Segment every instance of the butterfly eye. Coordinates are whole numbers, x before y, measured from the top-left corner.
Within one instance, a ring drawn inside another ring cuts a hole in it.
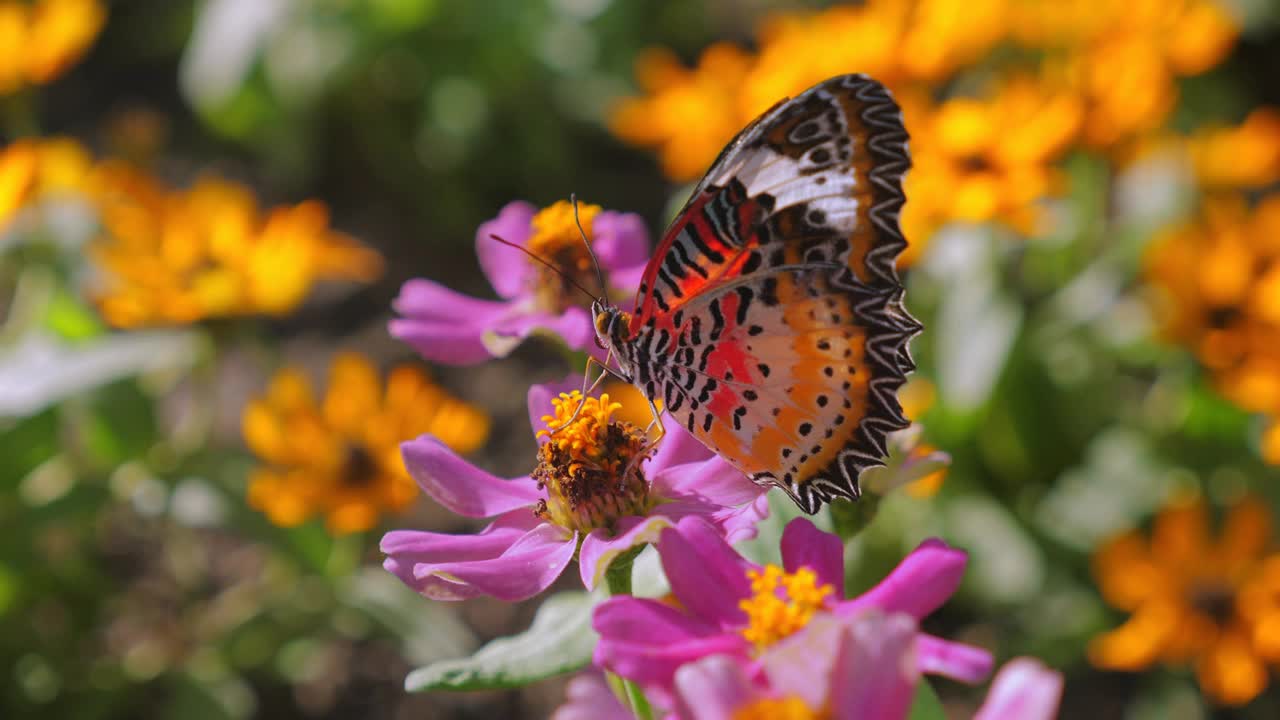
[[[602,350],[606,349],[602,338],[606,337],[608,332],[609,316],[605,313],[601,312],[596,314],[594,318],[595,337],[593,339],[596,345]]]

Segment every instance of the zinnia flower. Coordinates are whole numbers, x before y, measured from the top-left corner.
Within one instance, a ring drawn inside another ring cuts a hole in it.
[[[391,371],[384,385],[368,359],[347,352],[333,359],[326,396],[318,402],[305,375],[296,369],[283,369],[274,376],[265,396],[251,401],[244,410],[242,422],[245,441],[266,464],[250,476],[247,502],[280,526],[295,526],[317,513],[325,515],[329,529],[335,533],[362,531],[374,526],[381,512],[402,510],[417,497],[417,491],[402,462],[398,446],[401,441],[429,431],[459,451],[475,450],[486,439],[490,421],[481,411],[447,395],[414,366],[401,366]]]
[[[1092,664],[1105,669],[1139,671],[1161,662],[1193,666],[1203,691],[1219,703],[1240,706],[1257,696],[1268,684],[1266,662],[1280,659],[1280,575],[1274,571],[1280,563],[1280,556],[1263,557],[1271,540],[1271,518],[1263,503],[1249,498],[1230,509],[1217,540],[1210,537],[1208,511],[1203,501],[1181,502],[1164,509],[1156,519],[1149,539],[1136,531],[1121,535],[1102,546],[1094,556],[1094,573],[1104,600],[1131,615],[1122,626],[1096,637],[1088,648]]]
[[[611,418],[620,407],[606,395],[584,399],[578,391],[556,395],[553,388],[535,385],[529,392],[530,417],[541,440],[537,466],[531,475],[504,481],[465,462],[434,437],[426,436],[402,445],[405,462],[420,486],[441,504],[463,516],[493,520],[476,535],[453,535],[407,530],[389,532],[382,541],[386,568],[429,599],[454,600],[486,594],[507,601],[526,599],[546,589],[577,556],[583,583],[590,590],[600,582],[613,559],[630,549],[657,540],[660,532],[689,516],[697,516],[716,536],[734,541],[754,536],[756,522],[768,512],[763,490],[672,422],[651,458],[647,438],[636,426]]]
[[[1280,236],[1280,195],[1272,194],[1250,211],[1241,197],[1212,197],[1202,207],[1202,217],[1187,225],[1171,229],[1151,245],[1145,262],[1155,308],[1167,337],[1189,347],[1210,371],[1215,385],[1228,399],[1250,412],[1264,413],[1274,419],[1280,414],[1280,245],[1274,239]],[[1280,440],[1275,429],[1268,429],[1261,438],[1261,455],[1269,462],[1280,465]]]
[[[551,715],[551,720],[634,720],[634,715],[623,706],[608,684],[603,674],[598,670],[593,668],[587,670],[570,680],[565,689],[566,701]]]
[[[804,517],[791,521],[781,539],[783,567],[754,565],[737,554],[717,531],[698,518],[686,518],[674,529],[663,530],[657,545],[676,602],[617,596],[596,607],[593,624],[602,637],[595,651],[596,664],[660,693],[669,693],[678,668],[712,654],[728,655],[744,662],[759,660],[771,647],[820,618],[846,618],[872,608],[888,613],[902,613],[915,622],[937,609],[958,587],[966,561],[965,554],[936,540],[925,541],[876,587],[855,598],[844,600],[843,546],[838,536],[820,531]],[[984,651],[915,632],[910,622],[903,633],[911,633],[915,671],[942,674],[971,683],[981,679],[990,670],[991,657]]]
[[[574,283],[599,296],[601,287],[569,202],[561,201],[540,211],[525,202],[513,202],[502,208],[497,218],[481,225],[476,234],[476,250],[482,270],[501,299],[493,301],[467,297],[430,280],[416,279],[406,282],[393,306],[402,317],[390,322],[390,334],[414,346],[428,360],[453,364],[468,364],[506,355],[522,340],[539,329],[556,334],[573,350],[594,348],[594,331],[589,306],[592,300],[575,287]],[[648,235],[640,216],[601,210],[600,206],[580,204],[578,208],[581,224],[612,293],[635,293],[649,256]],[[517,249],[493,240],[493,235],[524,248],[555,268],[545,267]]]
[[[0,232],[6,231],[11,221],[25,209],[43,200],[81,192],[92,165],[92,157],[78,141],[68,138],[28,139],[17,140],[0,151]]]
[[[1083,109],[1079,97],[1043,79],[1017,75],[1004,80],[987,99],[961,97],[950,99],[934,110],[909,120],[913,137],[920,140],[913,146],[914,166],[906,181],[909,201],[904,207],[904,223],[908,236],[926,237],[941,224],[958,221],[971,223],[999,221],[1025,234],[1036,232],[1040,217],[1039,203],[1054,192],[1058,174],[1054,164],[1078,133]]]
[[[369,282],[381,274],[381,257],[349,236],[330,229],[327,207],[315,200],[262,212],[247,188],[221,179],[204,177],[187,191],[169,191],[153,178],[125,164],[108,162],[97,167],[89,182],[107,236],[90,248],[91,256],[106,274],[96,300],[105,319],[116,327],[185,324],[207,318],[251,314],[282,314],[298,307],[317,280],[333,278]]]
[[[33,2],[0,0],[0,95],[7,94],[30,84],[45,84],[55,79],[82,56],[97,36],[106,18],[106,10],[101,0],[37,0]]]
[[[792,720],[901,720],[907,716],[920,675],[915,657],[920,636],[914,619],[905,613],[887,614],[873,607],[845,616],[828,615],[814,619],[803,631],[782,640],[762,653],[758,673],[728,655],[713,655],[681,667],[675,675],[675,716],[681,720],[764,720],[771,717]],[[997,675],[986,701],[974,720],[1049,720],[1055,716],[1062,689],[1061,675],[1026,657],[1010,661]]]

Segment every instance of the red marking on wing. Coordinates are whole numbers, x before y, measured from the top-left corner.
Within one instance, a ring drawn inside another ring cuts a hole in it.
[[[724,258],[723,262],[716,262],[706,253],[689,259],[706,270],[707,277],[692,271],[677,283],[685,298],[664,295],[670,313],[700,295],[724,283],[740,277],[748,255],[746,251],[760,245],[754,233],[736,244],[731,244],[719,236],[701,211],[715,194],[711,192],[704,192],[689,202],[664,235],[649,262],[642,277],[642,292],[638,294],[635,304],[636,311],[630,321],[629,330],[632,335],[652,317],[665,314],[653,300],[659,269],[665,261],[677,236],[687,227],[698,236],[707,247]],[[746,199],[736,208],[739,218],[739,227],[749,228],[758,216],[759,204],[751,199]]]

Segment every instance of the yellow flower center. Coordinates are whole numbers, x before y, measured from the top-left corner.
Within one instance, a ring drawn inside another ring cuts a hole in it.
[[[742,630],[743,637],[754,644],[758,650],[765,648],[805,627],[816,612],[824,607],[827,597],[835,591],[831,585],[818,583],[816,574],[810,568],[801,568],[794,573],[788,573],[780,567],[770,564],[761,571],[748,570],[753,596],[739,602],[739,606],[748,616],[748,626]]]
[[[759,700],[738,708],[733,715],[733,720],[826,720],[831,715],[824,710],[814,710],[808,707],[800,698],[792,696],[781,698],[768,698]]]
[[[612,419],[612,415],[623,406],[610,400],[609,394],[584,399],[579,391],[572,391],[553,399],[554,414],[541,418],[548,428],[537,433],[550,439],[539,449],[539,463],[532,476],[549,494],[535,512],[541,517],[560,526],[584,532],[597,528],[609,528],[619,518],[631,515],[643,515],[649,508],[648,485],[639,467],[649,449],[643,431],[634,425]]]
[[[528,251],[549,263],[554,269],[537,264],[535,296],[540,307],[546,310],[560,312],[573,305],[585,305],[585,299],[574,286],[574,282],[599,295],[602,291],[586,245],[593,240],[593,220],[602,210],[601,206],[578,203],[578,214],[582,227],[581,233],[574,217],[573,203],[560,201],[536,213],[531,222],[533,233],[528,242]],[[583,232],[588,240],[583,241]]]

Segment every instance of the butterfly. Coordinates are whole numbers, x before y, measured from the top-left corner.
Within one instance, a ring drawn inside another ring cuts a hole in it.
[[[774,106],[742,130],[721,153],[666,232],[647,265],[631,314],[601,299],[592,304],[597,341],[617,363],[613,372],[639,388],[653,404],[659,398],[672,418],[757,483],[779,487],[810,515],[834,497],[858,498],[858,477],[865,468],[885,464],[887,434],[907,427],[896,393],[914,366],[907,343],[923,326],[906,311],[894,261],[906,245],[897,221],[904,200],[901,181],[910,164],[901,111],[883,85],[863,74],[834,77]]]

